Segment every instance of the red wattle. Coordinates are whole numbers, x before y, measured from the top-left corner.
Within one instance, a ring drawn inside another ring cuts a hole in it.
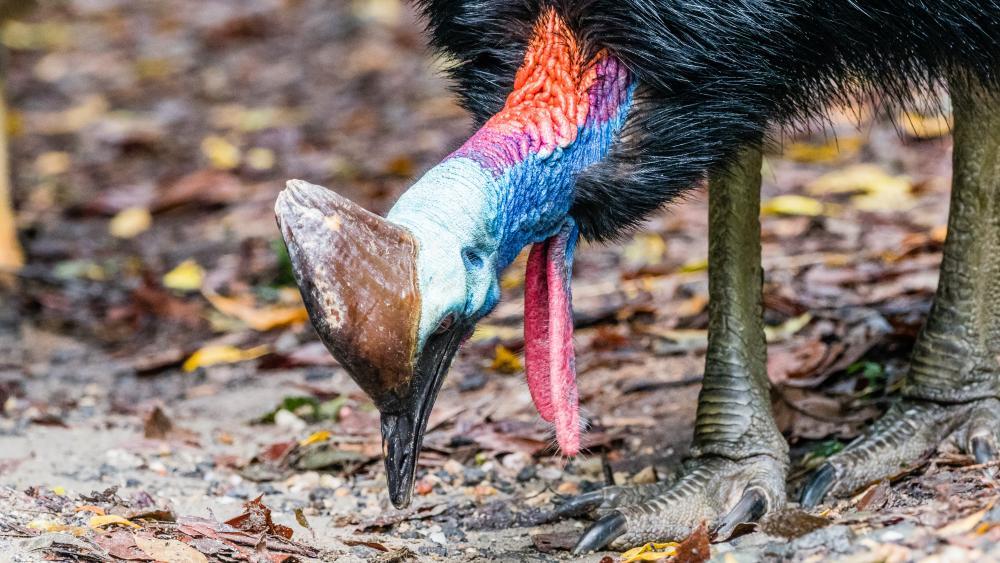
[[[546,258],[547,260],[549,240],[533,245],[530,251],[525,274],[525,310],[524,315],[525,361],[527,382],[532,398],[541,417],[548,422],[555,422],[549,379],[550,368],[549,357],[549,309]]]
[[[565,230],[534,246],[529,254],[525,283],[525,347],[527,380],[532,398],[542,418],[554,423],[558,445],[565,455],[575,455],[580,449],[580,429],[574,353],[572,337],[573,330],[570,287],[570,268],[565,256],[570,234]]]

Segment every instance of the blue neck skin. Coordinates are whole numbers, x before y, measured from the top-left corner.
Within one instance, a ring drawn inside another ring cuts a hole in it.
[[[524,247],[551,237],[568,221],[576,174],[605,157],[620,133],[632,101],[634,83],[610,118],[595,122],[589,119],[580,129],[574,142],[543,157],[533,154],[498,173],[480,165],[477,158],[451,156],[429,171],[404,193],[390,211],[386,218],[410,230],[419,243],[418,273],[422,302],[417,346],[422,347],[444,317],[451,312],[476,321],[490,312],[500,300],[499,275],[517,256]]]

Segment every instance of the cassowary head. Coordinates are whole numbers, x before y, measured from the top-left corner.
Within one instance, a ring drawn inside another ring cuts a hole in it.
[[[276,213],[310,317],[323,342],[379,408],[391,501],[398,507],[408,505],[419,451],[428,416],[455,351],[499,300],[499,276],[525,246],[533,245],[526,272],[525,349],[528,385],[541,417],[554,424],[559,447],[570,456],[579,450],[579,424],[573,356],[569,278],[578,231],[570,212],[575,174],[606,156],[621,130],[635,89],[625,68],[610,55],[585,56],[561,19],[550,11],[540,17],[505,105],[463,145],[409,188],[383,219],[331,191],[300,181],[291,181],[276,203]]]

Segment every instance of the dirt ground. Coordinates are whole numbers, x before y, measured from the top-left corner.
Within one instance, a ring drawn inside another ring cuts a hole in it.
[[[589,421],[585,456],[561,459],[522,382],[521,261],[503,279],[505,300],[461,352],[446,382],[429,425],[413,506],[401,513],[389,505],[380,457],[377,412],[317,341],[302,314],[273,217],[273,199],[289,177],[326,185],[380,212],[415,178],[458,145],[472,127],[437,72],[448,63],[430,56],[410,8],[394,0],[301,0],[183,1],[72,0],[46,3],[29,18],[6,25],[0,39],[10,50],[8,84],[18,220],[29,261],[0,299],[0,561],[405,561],[562,561],[587,521],[549,522],[561,498],[602,486],[609,476],[619,483],[668,479],[677,472],[690,440],[706,340],[706,204],[702,190],[672,207],[630,240],[611,246],[582,245],[574,273],[580,401]],[[884,115],[846,108],[806,133],[777,133],[765,162],[763,222],[766,314],[774,407],[793,454],[792,497],[806,472],[854,438],[887,407],[906,370],[908,353],[932,301],[945,228],[951,155],[946,105],[934,112]],[[1000,561],[1000,512],[994,466],[978,466],[965,456],[941,451],[893,479],[807,514],[792,507],[734,539],[711,546],[717,561]],[[618,551],[582,559],[615,562]]]

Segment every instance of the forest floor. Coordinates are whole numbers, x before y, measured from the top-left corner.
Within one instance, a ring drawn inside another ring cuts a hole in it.
[[[521,372],[521,261],[504,278],[504,301],[459,354],[431,417],[412,508],[395,511],[386,498],[376,412],[306,325],[273,218],[273,201],[288,177],[329,186],[376,211],[385,211],[407,184],[458,145],[472,126],[449,92],[408,8],[395,0],[305,0],[183,1],[74,0],[47,4],[27,20],[6,26],[0,38],[11,50],[8,87],[18,220],[30,262],[0,300],[0,561],[246,561],[563,560],[587,521],[548,522],[559,499],[601,486],[610,472],[619,484],[674,476],[690,441],[706,341],[706,204],[699,190],[617,246],[582,246],[574,275],[580,401],[589,421],[585,454],[569,461],[557,455],[550,430],[534,412]],[[935,113],[880,116],[844,109],[812,132],[778,135],[765,163],[763,227],[766,313],[774,409],[793,453],[792,499],[807,472],[859,434],[884,411],[907,368],[908,354],[932,300],[945,230],[951,151],[947,120]],[[999,561],[1000,515],[995,469],[943,451],[889,481],[806,514],[795,508],[711,550],[719,560]],[[585,558],[615,562],[617,551]]]

